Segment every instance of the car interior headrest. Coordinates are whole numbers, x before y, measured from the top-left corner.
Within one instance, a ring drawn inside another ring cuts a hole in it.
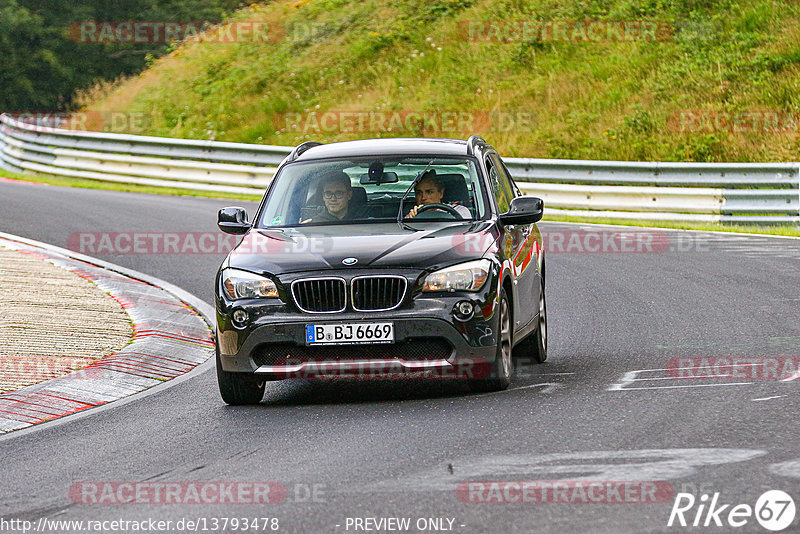
[[[439,174],[438,179],[445,185],[445,190],[442,202],[447,203],[459,202],[464,203],[468,203],[470,198],[465,179],[463,175],[453,173],[455,174]]]

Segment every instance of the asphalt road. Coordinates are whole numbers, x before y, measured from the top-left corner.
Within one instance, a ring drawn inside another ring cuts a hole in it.
[[[718,504],[754,504],[766,489],[786,490],[800,506],[800,380],[724,377],[725,369],[708,379],[679,379],[667,369],[679,358],[710,358],[705,364],[722,365],[736,357],[765,358],[793,377],[788,366],[800,358],[800,240],[651,231],[661,246],[636,252],[586,252],[614,229],[543,223],[546,232],[563,236],[564,251],[551,250],[547,257],[550,358],[545,365],[521,364],[509,390],[495,394],[473,395],[461,384],[430,381],[291,381],[268,385],[264,403],[254,407],[227,407],[219,397],[213,370],[164,390],[95,414],[0,441],[0,517],[4,520],[171,520],[174,533],[179,520],[206,520],[190,530],[212,529],[214,519],[231,518],[275,518],[280,532],[360,532],[358,518],[410,518],[410,532],[671,532],[687,529],[667,526],[677,492],[691,493],[699,500],[684,516],[692,523],[702,495],[719,493]],[[0,230],[65,247],[81,232],[214,232],[216,209],[239,202],[131,194],[0,183]],[[277,482],[288,490],[284,502],[265,504],[108,504],[90,504],[92,483],[105,482]],[[471,502],[489,497],[490,484],[470,494],[456,492],[464,481],[551,481],[560,479],[592,481],[647,481],[668,489],[667,496],[640,502],[584,503],[572,492],[568,502]],[[170,281],[211,303],[213,277],[224,253],[201,254],[90,254]],[[752,516],[739,532],[766,532]],[[701,526],[688,530],[700,532],[733,530]],[[786,531],[800,531],[797,518]],[[731,506],[719,518],[726,523]]]

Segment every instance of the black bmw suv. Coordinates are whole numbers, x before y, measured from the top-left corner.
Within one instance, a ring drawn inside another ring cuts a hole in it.
[[[309,141],[297,147],[280,165],[251,222],[242,208],[224,208],[217,215],[220,230],[245,236],[223,262],[216,278],[217,350],[216,362],[219,388],[224,401],[230,404],[259,403],[263,395],[266,380],[339,376],[374,378],[402,376],[467,379],[476,391],[505,390],[512,374],[512,356],[524,356],[541,363],[547,357],[545,266],[541,235],[535,223],[543,216],[543,200],[522,196],[496,151],[477,135],[466,140],[434,139],[380,139],[324,144]]]

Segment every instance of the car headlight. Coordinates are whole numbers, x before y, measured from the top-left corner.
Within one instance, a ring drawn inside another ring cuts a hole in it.
[[[491,268],[491,261],[487,259],[481,259],[460,264],[445,268],[428,275],[425,280],[423,291],[453,291],[457,290],[472,291],[477,291],[483,286],[487,279]]]
[[[221,279],[224,292],[231,300],[249,298],[278,297],[278,292],[276,284],[270,279],[251,273],[234,269],[227,269],[223,271]]]

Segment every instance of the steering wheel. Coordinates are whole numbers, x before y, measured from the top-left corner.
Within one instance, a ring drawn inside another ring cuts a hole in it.
[[[458,219],[464,219],[461,215],[454,207],[447,204],[439,203],[433,203],[421,206],[417,211],[417,214],[436,209],[444,211]]]

